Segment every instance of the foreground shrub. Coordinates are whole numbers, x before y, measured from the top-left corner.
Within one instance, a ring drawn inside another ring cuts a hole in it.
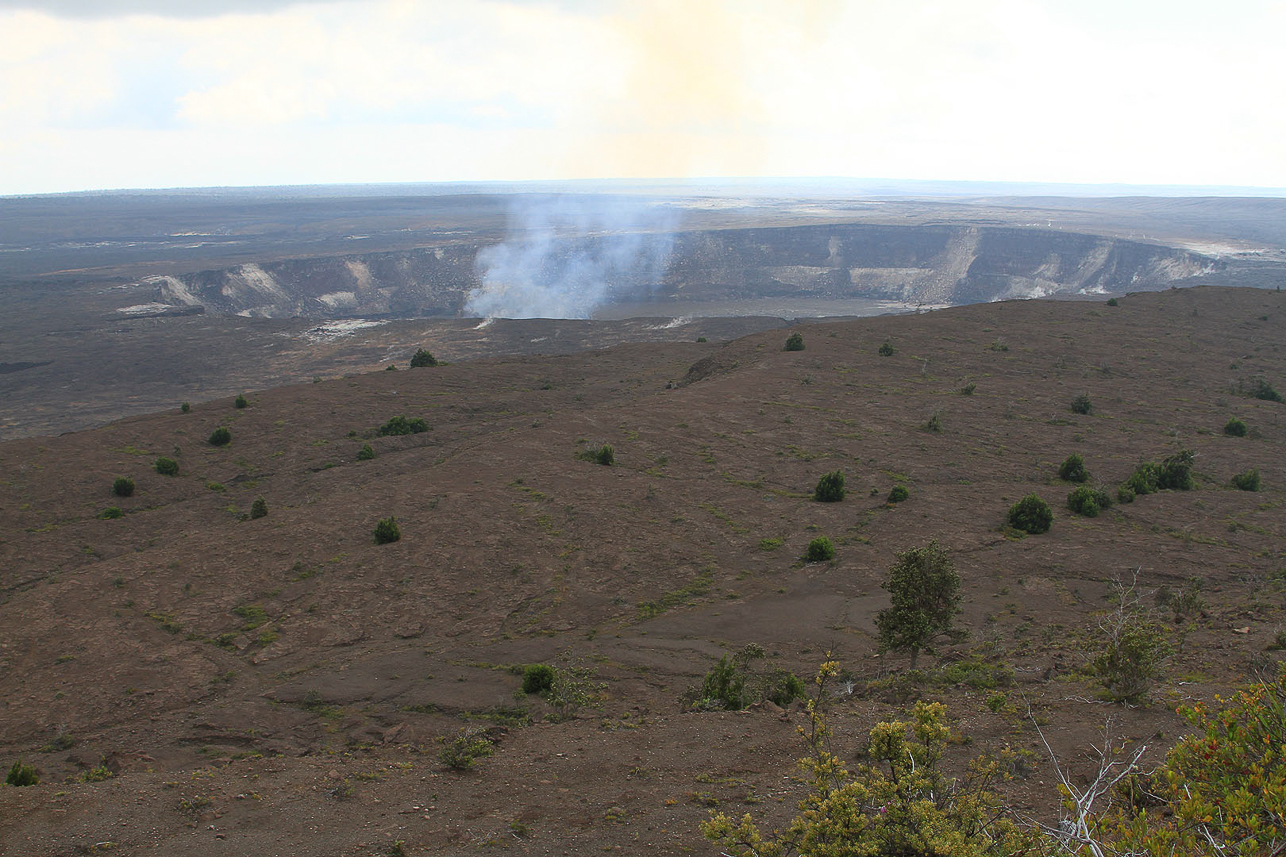
[[[1089,480],[1089,474],[1085,466],[1083,457],[1079,454],[1073,453],[1061,464],[1058,473],[1060,479],[1070,482],[1083,483]]]
[[[1029,494],[1013,505],[1009,510],[1007,519],[1010,526],[1029,534],[1040,534],[1048,531],[1052,524],[1053,517],[1051,509],[1045,501],[1035,494]]]
[[[117,477],[113,483],[112,490],[116,496],[125,497],[129,497],[134,493],[135,487],[135,483],[131,478],[125,477]]]
[[[1260,490],[1261,483],[1259,471],[1255,468],[1233,476],[1231,480],[1232,486],[1239,490],[1252,492]]]
[[[1072,512],[1087,517],[1096,517],[1100,511],[1109,508],[1112,504],[1112,498],[1105,492],[1082,485],[1074,489],[1069,495],[1067,505]]]
[[[1245,437],[1247,433],[1247,426],[1245,422],[1233,416],[1224,427],[1223,432],[1226,436],[1241,437]]]
[[[399,415],[390,419],[377,429],[379,436],[403,436],[428,431],[428,426],[423,418],[409,418]]]
[[[778,667],[762,672],[754,671],[753,664],[766,656],[762,646],[750,643],[730,657],[725,655],[707,673],[695,698],[691,699],[693,707],[699,710],[739,710],[763,700],[768,700],[779,706],[784,706],[805,695],[806,689],[803,682],[792,672]]]
[[[411,359],[410,364],[411,368],[432,367],[437,366],[438,362],[431,353],[426,350],[421,348],[415,353]]]
[[[960,578],[944,549],[934,541],[924,547],[908,550],[898,554],[896,563],[891,567],[882,586],[891,596],[893,605],[877,614],[876,620],[879,636],[879,652],[908,652],[911,669],[915,669],[919,651],[928,649],[936,638],[951,633],[953,619],[958,611]]]
[[[1084,415],[1088,415],[1092,413],[1093,408],[1091,400],[1087,394],[1080,394],[1073,398],[1071,402],[1070,408],[1073,413]]]
[[[801,334],[797,332],[790,335],[786,341],[784,347],[784,351],[802,351],[805,347],[803,338]]]
[[[472,728],[465,728],[460,731],[454,739],[444,742],[438,754],[439,761],[445,766],[453,770],[462,771],[470,769],[477,759],[492,755],[494,751],[492,742],[479,730]]]
[[[940,769],[951,734],[942,703],[917,702],[910,721],[879,722],[870,731],[863,758],[850,772],[844,760],[830,750],[830,732],[815,698],[807,704],[809,724],[799,730],[806,737],[809,754],[799,762],[810,778],[809,790],[799,805],[800,813],[782,829],[765,834],[748,813],[737,822],[720,811],[701,825],[703,834],[731,857],[784,857],[791,854],[837,857],[1003,857],[1037,852],[1039,833],[1011,822],[1005,799],[993,790],[995,783],[1004,779],[1007,758],[974,760],[968,777],[953,780]],[[838,665],[830,660],[821,667],[817,680],[817,700],[830,690],[825,683],[837,675]]]
[[[892,488],[887,498],[887,503],[899,503],[908,499],[909,495],[909,491],[904,485],[898,484]]]
[[[154,463],[154,468],[157,473],[162,475],[171,476],[177,475],[179,471],[179,465],[174,459],[166,457],[158,457]]]
[[[398,541],[401,537],[400,529],[393,516],[379,521],[374,529],[373,536],[376,544],[386,544]]]
[[[811,540],[803,557],[809,562],[819,562],[828,561],[834,558],[835,554],[835,549],[830,539],[824,535]]]
[[[843,500],[846,494],[844,473],[840,470],[836,470],[825,474],[821,476],[815,488],[814,499],[820,502],[838,502]]]
[[[208,443],[213,446],[223,446],[229,444],[231,440],[231,434],[228,428],[220,426],[214,430],[208,439]]]
[[[527,694],[539,694],[547,692],[552,688],[556,675],[555,667],[545,664],[530,664],[525,667],[523,674],[522,691]]]
[[[39,784],[39,778],[33,766],[24,764],[19,758],[11,767],[6,778],[6,784],[16,787],[22,787],[35,785]]]
[[[1097,638],[1098,650],[1088,669],[1101,683],[1108,699],[1117,703],[1138,704],[1145,701],[1153,685],[1161,676],[1161,665],[1169,657],[1171,650],[1164,628],[1141,607],[1134,582],[1127,584],[1117,580],[1113,597],[1115,606],[1099,624]]]

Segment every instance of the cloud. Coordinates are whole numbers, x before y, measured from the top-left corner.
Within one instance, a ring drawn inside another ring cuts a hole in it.
[[[94,19],[116,18],[134,15],[149,15],[170,18],[206,18],[238,13],[269,13],[294,6],[341,2],[345,0],[0,0],[0,10],[10,9],[40,12],[56,17]]]

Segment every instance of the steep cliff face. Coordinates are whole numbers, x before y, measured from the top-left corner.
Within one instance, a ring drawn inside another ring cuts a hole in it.
[[[643,283],[624,278],[606,288],[607,300],[645,301],[650,295],[693,302],[768,297],[847,298],[858,297],[945,304],[957,304],[1065,293],[1102,293],[1165,287],[1210,273],[1218,267],[1218,260],[1180,249],[1087,234],[981,226],[904,226],[856,224],[686,232],[677,234],[661,282]],[[460,316],[468,296],[481,282],[476,266],[477,244],[398,252],[278,261],[188,275],[151,278],[157,301],[178,306],[203,306],[211,312],[267,317]],[[617,238],[578,239],[575,246]]]

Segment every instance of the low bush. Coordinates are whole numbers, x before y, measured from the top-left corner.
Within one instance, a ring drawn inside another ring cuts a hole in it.
[[[1234,475],[1231,480],[1231,485],[1238,490],[1255,492],[1260,490],[1261,482],[1259,471],[1256,469],[1251,469],[1242,473]]]
[[[895,353],[895,349],[887,340],[879,347],[878,352],[880,356],[891,356]]]
[[[159,474],[169,476],[174,476],[178,474],[179,470],[179,465],[174,459],[166,457],[158,457],[154,463],[154,469]]]
[[[180,406],[181,413],[185,414],[189,413],[191,409],[191,405],[187,402],[183,402]]]
[[[100,512],[98,516],[99,518],[109,520],[122,518],[124,514],[120,508],[112,506],[113,507],[107,507]]]
[[[264,497],[260,496],[255,499],[251,506],[249,514],[250,519],[258,519],[268,516],[268,509]]]
[[[820,502],[838,502],[843,500],[846,495],[844,474],[840,469],[826,474],[820,477],[814,492],[814,499]]]
[[[1190,490],[1193,486],[1193,479],[1191,473],[1195,458],[1194,454],[1188,450],[1183,450],[1164,459],[1160,464],[1157,483],[1159,488],[1165,490]]]
[[[371,460],[376,456],[374,449],[369,443],[365,443],[356,455],[356,460],[361,461]]]
[[[1241,437],[1245,437],[1247,433],[1247,425],[1239,419],[1233,416],[1224,427],[1223,432],[1226,436]]]
[[[960,394],[967,396],[973,396],[977,386],[975,382],[970,382],[960,389]]]
[[[1282,403],[1283,398],[1265,378],[1256,378],[1250,390],[1252,396],[1257,399]]]
[[[390,419],[377,429],[379,436],[401,436],[426,432],[429,428],[423,418],[409,418],[399,415]]]
[[[213,446],[224,446],[230,443],[231,439],[231,434],[228,428],[221,426],[214,430],[208,439],[208,443]]]
[[[927,421],[923,428],[927,431],[933,433],[941,433],[943,428],[941,416],[940,412],[934,412]]]
[[[1136,495],[1134,490],[1127,486],[1121,486],[1117,492],[1117,501],[1122,504],[1128,504],[1133,502]]]
[[[1092,402],[1087,394],[1082,393],[1073,398],[1070,405],[1071,411],[1076,414],[1087,415],[1091,414],[1093,410]]]
[[[437,366],[438,362],[434,356],[427,350],[420,348],[413,356],[410,362],[411,368],[432,367]]]
[[[1060,479],[1070,482],[1081,483],[1087,482],[1090,477],[1081,454],[1073,453],[1061,464],[1058,473]]]
[[[492,755],[494,751],[493,744],[478,729],[466,728],[461,730],[455,738],[449,741],[445,740],[438,754],[438,758],[441,763],[452,770],[463,771],[472,768],[477,759]]]
[[[1007,518],[1009,525],[1014,528],[1030,534],[1040,534],[1048,531],[1052,524],[1053,515],[1049,506],[1045,501],[1035,494],[1029,494],[1013,505],[1009,510]]]
[[[374,540],[376,544],[386,544],[398,541],[401,537],[400,529],[396,522],[394,517],[380,519],[373,531]]]
[[[1106,301],[1106,305],[1114,307],[1119,306],[1119,301],[1116,297],[1112,297]]]
[[[819,562],[828,561],[834,558],[835,554],[835,549],[830,539],[824,535],[811,540],[803,557],[809,562]]]
[[[893,487],[890,492],[887,499],[887,503],[899,503],[909,498],[909,491],[904,485],[898,484]]]
[[[244,395],[240,394],[234,399],[234,407],[237,409],[243,409],[248,406],[248,402]]]
[[[556,676],[555,668],[546,664],[530,664],[525,667],[523,672],[522,691],[527,694],[540,694],[549,691],[553,686]]]
[[[605,466],[612,466],[614,463],[614,450],[610,444],[603,444],[597,451],[595,459],[598,464]]]
[[[128,477],[117,477],[113,483],[112,490],[116,496],[125,497],[129,497],[134,493],[135,487],[134,481]]]
[[[801,351],[805,349],[804,341],[802,335],[797,332],[791,334],[786,341],[784,347],[784,351]]]
[[[699,691],[691,690],[689,700],[694,708],[701,710],[739,710],[762,700],[769,700],[781,707],[805,696],[805,684],[792,672],[782,668],[774,668],[761,673],[752,669],[751,664],[765,657],[764,648],[751,642],[732,656],[725,655],[706,673]]]
[[[34,766],[24,764],[19,758],[11,767],[6,778],[6,784],[16,787],[22,787],[36,785],[40,782]]]
[[[1075,513],[1087,517],[1096,517],[1100,511],[1107,509],[1112,505],[1112,498],[1105,492],[1081,484],[1069,494],[1067,504],[1070,510]]]

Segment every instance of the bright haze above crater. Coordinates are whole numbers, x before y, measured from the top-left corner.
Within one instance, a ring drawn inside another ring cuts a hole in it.
[[[966,2],[842,2],[838,0],[563,0],[498,2],[431,0],[292,2],[235,0],[0,0],[0,195],[104,188],[650,177],[838,176],[922,179],[1286,187],[1286,79],[1279,62],[1286,7],[1282,2],[1159,0],[970,0]]]

